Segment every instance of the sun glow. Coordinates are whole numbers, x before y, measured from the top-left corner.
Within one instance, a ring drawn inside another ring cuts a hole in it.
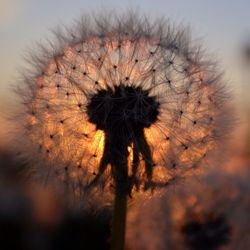
[[[81,175],[98,173],[101,162],[103,158],[105,143],[105,132],[90,122],[86,109],[91,97],[100,90],[114,89],[122,85],[149,91],[149,96],[154,97],[159,103],[159,115],[156,122],[149,126],[144,128],[144,135],[150,149],[149,160],[144,159],[142,151],[147,150],[142,147],[139,157],[138,175],[143,179],[145,171],[147,165],[151,164],[154,170],[153,177],[154,181],[165,181],[172,177],[179,171],[185,171],[197,166],[206,155],[206,152],[216,145],[213,139],[217,107],[212,97],[217,88],[210,83],[211,79],[198,64],[190,63],[185,56],[177,54],[173,51],[160,46],[159,39],[142,37],[135,41],[125,34],[119,41],[113,33],[104,38],[94,36],[65,47],[62,54],[56,55],[44,65],[43,71],[35,79],[36,85],[32,87],[30,104],[28,105],[27,126],[30,130],[30,137],[34,145],[51,164],[56,161],[55,173],[59,175],[63,172],[63,176],[69,176],[74,179],[79,179]],[[134,159],[135,146],[133,141],[127,148],[128,152],[128,171],[129,177],[133,175],[132,171]],[[138,102],[142,101],[138,93]]]

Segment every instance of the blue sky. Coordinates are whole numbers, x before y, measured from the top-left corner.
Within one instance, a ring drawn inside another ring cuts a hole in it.
[[[189,25],[192,29],[193,36],[201,39],[206,49],[214,54],[221,61],[221,66],[225,71],[227,79],[234,84],[232,88],[239,89],[241,85],[241,74],[242,66],[240,60],[240,49],[243,42],[248,37],[250,42],[250,0],[212,0],[208,1],[194,0],[131,0],[123,1],[107,0],[103,1],[95,0],[0,0],[0,109],[0,115],[6,110],[8,106],[15,103],[13,96],[9,89],[11,83],[14,83],[18,75],[18,69],[24,65],[23,55],[26,49],[31,46],[36,41],[42,41],[45,37],[49,35],[49,30],[59,24],[64,24],[69,25],[84,13],[95,11],[102,11],[102,9],[122,11],[128,8],[137,9],[141,12],[154,16],[163,15],[170,18],[174,22]]]

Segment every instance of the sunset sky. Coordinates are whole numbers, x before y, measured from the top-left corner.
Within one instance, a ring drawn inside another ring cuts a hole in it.
[[[243,79],[243,65],[240,55],[242,46],[247,39],[250,41],[250,0],[212,0],[208,1],[194,0],[129,0],[125,1],[105,0],[71,0],[0,0],[0,99],[0,142],[5,137],[6,129],[5,117],[9,115],[9,110],[17,105],[14,99],[13,94],[10,90],[10,86],[18,79],[18,70],[25,65],[23,57],[28,48],[32,48],[32,44],[36,41],[41,41],[49,35],[49,30],[60,24],[70,25],[76,19],[84,13],[97,12],[103,9],[121,11],[128,9],[138,9],[141,13],[145,13],[154,16],[164,15],[176,23],[181,23],[186,25],[190,25],[194,37],[200,39],[207,50],[213,54],[220,62],[220,66],[225,72],[225,77],[231,83],[233,91],[239,95],[241,91]]]

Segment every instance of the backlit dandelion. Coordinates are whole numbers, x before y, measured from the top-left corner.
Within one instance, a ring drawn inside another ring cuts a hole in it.
[[[83,18],[74,28],[55,31],[57,42],[49,43],[50,47],[40,45],[40,51],[33,54],[30,61],[34,67],[24,72],[23,83],[18,92],[23,101],[24,107],[23,119],[24,135],[28,142],[24,149],[26,155],[46,180],[59,180],[78,197],[85,188],[101,186],[105,191],[114,190],[119,197],[123,193],[125,204],[127,194],[154,187],[167,185],[171,180],[191,172],[204,164],[208,152],[217,145],[224,129],[223,116],[225,115],[224,102],[227,98],[221,80],[221,75],[217,72],[215,63],[209,60],[198,44],[192,45],[189,35],[185,28],[175,28],[166,20],[160,19],[153,21],[141,17],[136,13],[127,13],[119,16],[115,15]]]

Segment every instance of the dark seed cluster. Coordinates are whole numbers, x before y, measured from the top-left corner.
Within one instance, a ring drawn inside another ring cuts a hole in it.
[[[223,216],[214,217],[210,215],[207,215],[207,218],[200,221],[198,220],[189,221],[186,225],[184,225],[182,229],[186,243],[189,248],[193,250],[198,250],[202,249],[207,250],[217,250],[222,246],[228,244],[230,240],[230,227],[227,222]]]
[[[100,129],[104,131],[112,131],[112,133],[116,133],[117,137],[122,129],[124,136],[129,137],[136,133],[137,130],[142,130],[145,128],[149,128],[153,123],[157,121],[157,117],[159,113],[159,104],[154,97],[149,96],[149,91],[144,90],[139,87],[128,86],[121,84],[120,86],[116,86],[113,90],[109,88],[106,90],[98,90],[96,94],[91,97],[90,101],[87,106],[87,112],[90,122],[96,124],[96,129]]]

